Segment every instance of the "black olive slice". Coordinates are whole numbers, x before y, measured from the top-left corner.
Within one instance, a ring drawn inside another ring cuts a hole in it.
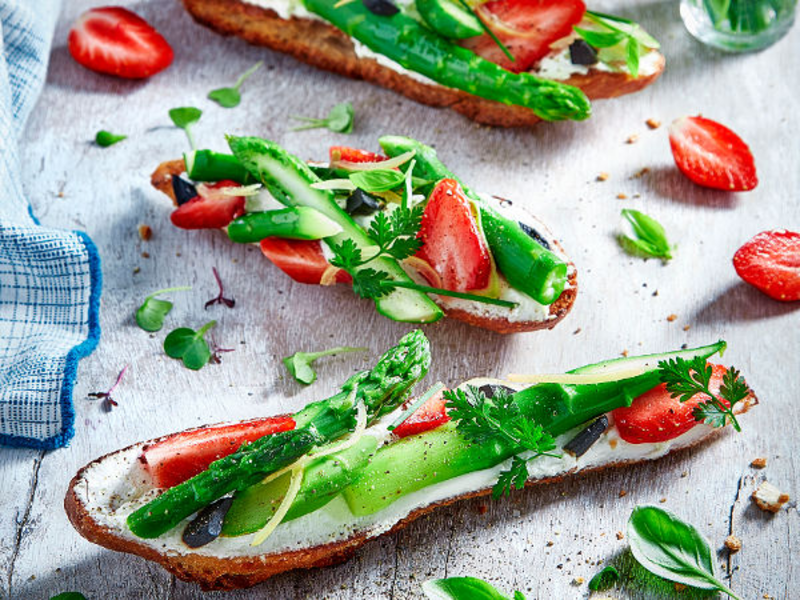
[[[177,175],[171,175],[172,188],[178,205],[179,207],[198,195],[198,193],[194,185]]]
[[[608,427],[609,423],[607,416],[603,415],[589,425],[579,433],[563,447],[564,451],[576,457],[579,457],[586,453],[591,446],[595,443]]]
[[[191,548],[197,548],[205,545],[216,539],[220,534],[222,530],[223,521],[233,502],[233,498],[227,497],[216,501],[210,505],[201,510],[197,515],[186,527],[183,533],[182,538],[183,542]]]
[[[362,0],[364,6],[371,12],[380,16],[391,16],[399,12],[399,8],[390,0]]]
[[[596,50],[583,39],[578,38],[569,47],[571,63],[575,65],[591,66],[597,63],[598,59]]]
[[[543,247],[548,250],[552,249],[550,245],[546,238],[539,233],[536,229],[520,221],[519,223],[520,228],[529,236],[537,242]]]
[[[381,209],[379,201],[367,193],[360,189],[356,189],[347,199],[345,210],[348,214],[353,215],[353,214],[365,216],[369,215]]]

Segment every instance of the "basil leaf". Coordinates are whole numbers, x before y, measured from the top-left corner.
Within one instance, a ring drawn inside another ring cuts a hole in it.
[[[358,188],[368,192],[385,192],[395,188],[405,182],[405,176],[402,172],[388,169],[375,169],[368,171],[358,171],[350,173],[349,178],[352,183]]]
[[[609,565],[604,568],[593,577],[589,582],[588,586],[591,591],[602,591],[611,587],[620,579],[620,575],[617,569],[613,566]]]
[[[666,262],[672,258],[671,248],[664,229],[660,223],[651,217],[639,211],[631,209],[622,209],[621,214],[632,226],[634,237],[623,235],[618,235],[618,241],[625,251],[633,255],[660,258]]]
[[[616,31],[610,32],[602,32],[575,27],[575,31],[591,46],[595,48],[606,48],[614,46],[623,41],[626,37],[624,33]]]
[[[422,586],[422,590],[430,600],[509,600],[507,596],[502,594],[490,584],[480,579],[466,576],[468,577],[455,577],[426,581]],[[520,597],[524,600],[524,596],[518,592],[514,594],[516,599]]]
[[[714,560],[708,541],[690,524],[683,522],[675,515],[659,507],[653,506],[638,506],[633,511],[628,522],[627,534],[633,555],[642,566],[656,575],[678,583],[701,589],[718,590],[738,600],[737,596],[714,576]]]
[[[172,358],[181,359],[186,367],[193,370],[198,370],[208,363],[211,357],[211,351],[204,337],[205,333],[216,324],[216,321],[211,321],[196,331],[189,328],[178,328],[169,333],[164,341],[164,352]]]
[[[123,140],[127,139],[128,135],[118,134],[114,134],[105,130],[101,130],[96,133],[95,142],[97,145],[105,148],[115,144]]]

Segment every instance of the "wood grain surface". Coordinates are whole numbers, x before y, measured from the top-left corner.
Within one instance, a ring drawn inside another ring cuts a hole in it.
[[[763,477],[797,498],[800,488],[796,457],[800,448],[800,305],[774,302],[739,281],[730,263],[736,249],[758,231],[778,227],[800,230],[799,29],[765,52],[736,56],[719,54],[689,39],[679,19],[677,1],[597,1],[592,7],[639,19],[663,44],[668,70],[654,86],[636,96],[598,103],[589,122],[546,124],[525,131],[479,128],[458,115],[418,105],[376,87],[313,70],[286,57],[217,36],[195,25],[173,0],[128,3],[163,32],[175,48],[174,66],[147,82],[125,82],[89,73],[71,60],[65,46],[69,25],[92,1],[66,2],[56,33],[47,86],[23,138],[23,161],[27,191],[37,214],[46,225],[86,230],[98,245],[103,259],[102,340],[96,352],[81,363],[75,394],[77,435],[69,448],[45,454],[28,450],[0,449],[0,597],[43,598],[73,589],[91,598],[382,598],[419,598],[421,582],[432,577],[471,575],[485,578],[510,594],[516,588],[535,598],[588,598],[586,582],[606,563],[621,567],[624,584],[609,593],[614,598],[693,598],[692,593],[648,578],[618,538],[634,505],[659,502],[699,527],[718,549],[731,531],[743,539],[743,550],[732,557],[720,551],[717,563],[743,598],[797,598],[800,581],[800,520],[794,504],[773,517],[753,508],[748,496]],[[294,284],[250,247],[232,245],[219,232],[184,232],[169,225],[169,202],[148,186],[153,167],[187,149],[184,134],[170,125],[167,109],[192,104],[206,111],[194,134],[200,145],[224,149],[224,132],[270,137],[306,158],[322,158],[334,142],[374,148],[381,133],[404,133],[434,144],[447,164],[474,187],[524,203],[552,227],[578,266],[582,288],[574,311],[555,330],[504,337],[446,321],[424,328],[433,343],[434,365],[428,380],[453,384],[475,375],[558,371],[628,352],[656,352],[725,339],[731,344],[724,361],[741,368],[763,403],[743,420],[744,432],[653,464],[567,481],[497,501],[468,501],[440,511],[393,536],[380,538],[340,567],[282,575],[252,590],[207,595],[139,558],[113,553],[87,543],[69,525],[61,507],[66,485],[79,467],[100,455],[133,442],[204,423],[285,412],[332,392],[346,376],[370,363],[410,327],[387,321],[345,288],[328,289]],[[699,113],[732,126],[751,146],[758,165],[761,185],[749,194],[729,194],[699,189],[677,173],[670,154],[666,126],[674,117]],[[214,317],[216,342],[236,350],[199,372],[190,372],[161,352],[163,333],[150,335],[135,327],[132,311],[151,290],[192,284],[193,291],[175,295],[169,326],[198,326]],[[661,220],[678,248],[671,264],[627,258],[614,241],[621,207],[639,208]],[[336,345],[367,345],[370,353],[329,359],[320,364],[318,383],[303,389],[286,376],[279,358],[294,352]],[[350,137],[324,131],[292,132],[289,114],[321,116],[335,103],[350,100],[358,118]],[[266,65],[244,85],[242,106],[228,111],[205,99],[209,90],[233,83],[240,72],[262,58]],[[115,395],[120,405],[107,414],[86,393],[107,389],[125,364],[130,369]],[[211,267],[217,267],[237,307],[202,307],[216,292]],[[102,128],[131,135],[128,140],[105,150],[92,145],[93,134]],[[139,240],[137,225],[149,224],[155,233],[149,242]],[[769,466],[757,472],[748,463],[764,455]],[[651,117],[665,124],[653,131],[644,124]]]

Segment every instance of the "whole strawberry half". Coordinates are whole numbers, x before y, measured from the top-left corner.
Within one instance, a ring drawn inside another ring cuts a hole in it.
[[[173,50],[164,38],[146,21],[134,13],[123,7],[97,7],[83,13],[71,28],[68,38],[68,49],[73,58],[80,64],[93,71],[125,78],[136,79],[147,78],[161,71],[170,65],[173,59]]]
[[[749,148],[739,136],[723,125],[700,116],[679,118],[672,123],[669,130],[669,138],[674,159],[681,172],[692,181],[702,186],[727,191],[748,191],[756,187],[758,181],[754,159]]]
[[[733,257],[733,263],[737,273],[742,279],[777,301],[800,301],[800,233],[783,230],[774,230],[759,233],[740,248]]]

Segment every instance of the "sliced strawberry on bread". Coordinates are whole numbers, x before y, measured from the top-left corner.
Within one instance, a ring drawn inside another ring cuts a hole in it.
[[[430,398],[404,421],[393,430],[393,433],[400,438],[406,437],[434,429],[448,422],[452,418],[447,415],[446,406],[446,401],[443,395],[446,390],[441,390]]]
[[[324,256],[320,241],[295,240],[272,237],[267,237],[260,242],[262,253],[274,264],[298,283],[313,284],[328,283],[322,281],[328,271],[333,268]],[[337,270],[333,279],[330,283],[348,283],[352,281],[351,277],[346,271]]]
[[[196,187],[199,195],[180,205],[171,215],[171,220],[174,225],[183,229],[215,229],[226,227],[236,218],[245,214],[246,197],[230,195],[224,192],[225,189],[238,188],[240,184],[230,180],[223,180],[213,184],[202,184]]]

